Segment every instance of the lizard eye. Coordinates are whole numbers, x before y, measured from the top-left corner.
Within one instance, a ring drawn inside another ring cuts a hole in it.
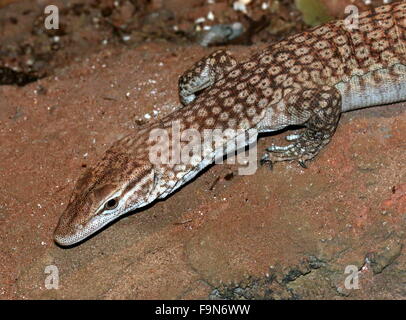
[[[118,206],[118,202],[119,202],[117,198],[113,198],[109,200],[105,203],[105,204],[104,208],[107,210],[111,210],[116,208]]]

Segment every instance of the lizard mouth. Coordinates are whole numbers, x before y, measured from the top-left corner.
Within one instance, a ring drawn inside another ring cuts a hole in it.
[[[54,240],[58,245],[63,246],[70,246],[75,244],[86,238],[87,237],[79,238],[76,236],[66,236],[54,235]]]
[[[98,216],[91,219],[85,226],[81,225],[76,226],[75,230],[71,230],[67,231],[62,224],[57,227],[54,233],[54,240],[58,245],[63,246],[70,246],[74,245],[91,236],[108,224],[112,221],[112,220],[102,216]]]
[[[75,233],[70,234],[66,234],[61,232],[57,229],[54,234],[54,240],[58,245],[63,246],[70,246],[78,243],[90,236],[93,232],[79,231]]]

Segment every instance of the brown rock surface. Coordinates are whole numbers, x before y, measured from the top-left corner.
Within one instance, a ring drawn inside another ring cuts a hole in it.
[[[177,77],[201,56],[211,51],[195,46],[178,46],[161,43],[147,43],[131,49],[109,47],[58,70],[52,75],[24,87],[0,86],[0,299],[84,299],[162,299],[233,298],[406,299],[406,260],[404,250],[406,219],[406,143],[406,103],[372,108],[344,114],[334,139],[306,170],[293,163],[278,164],[271,173],[266,167],[259,167],[255,175],[247,176],[231,175],[237,168],[227,164],[213,166],[168,199],[124,218],[77,247],[62,249],[52,242],[52,232],[67,202],[75,182],[85,167],[98,159],[106,148],[125,133],[136,130],[140,121],[145,122],[145,113],[152,115],[154,109],[160,118],[178,105]],[[354,264],[360,271],[359,290],[345,289],[345,268]],[[58,290],[45,288],[45,268],[50,265],[58,266],[60,279]],[[258,154],[274,141],[283,142],[282,136],[260,138],[258,145]],[[231,49],[236,56],[244,57],[260,47],[254,46],[248,48],[236,47]]]

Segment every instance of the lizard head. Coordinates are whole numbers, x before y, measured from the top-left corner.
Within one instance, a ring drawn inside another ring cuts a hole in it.
[[[135,209],[146,205],[156,199],[158,195],[155,187],[159,179],[153,165],[148,161],[148,157],[142,156],[142,150],[138,153],[135,159],[130,157],[123,149],[113,145],[106,153],[102,160],[94,166],[86,170],[77,182],[70,200],[66,209],[61,216],[54,233],[54,241],[63,246],[70,246],[83,240],[124,214]],[[125,143],[124,139],[121,144]]]

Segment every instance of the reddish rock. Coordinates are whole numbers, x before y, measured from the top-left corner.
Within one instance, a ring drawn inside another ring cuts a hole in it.
[[[0,299],[72,298],[105,299],[133,298],[139,299],[255,298],[344,299],[405,299],[404,276],[406,261],[404,252],[405,228],[406,159],[405,144],[406,120],[405,103],[361,110],[343,115],[334,139],[305,170],[295,163],[277,164],[272,172],[266,167],[259,167],[255,175],[238,176],[236,166],[225,164],[212,167],[166,200],[124,218],[79,246],[68,249],[57,247],[52,240],[53,229],[66,205],[76,180],[86,167],[99,159],[110,144],[147,121],[145,114],[161,118],[178,106],[177,82],[179,75],[199,58],[211,51],[193,45],[183,46],[152,41],[135,47],[109,46],[95,53],[82,56],[68,65],[54,70],[54,74],[24,87],[0,86]],[[346,268],[350,264],[361,270],[360,291],[345,288]],[[45,288],[47,266],[57,266],[60,278],[58,290]],[[272,143],[285,143],[281,135],[261,138],[258,143],[258,156]],[[236,46],[229,49],[238,57],[245,57],[264,45],[256,45],[249,47]]]

